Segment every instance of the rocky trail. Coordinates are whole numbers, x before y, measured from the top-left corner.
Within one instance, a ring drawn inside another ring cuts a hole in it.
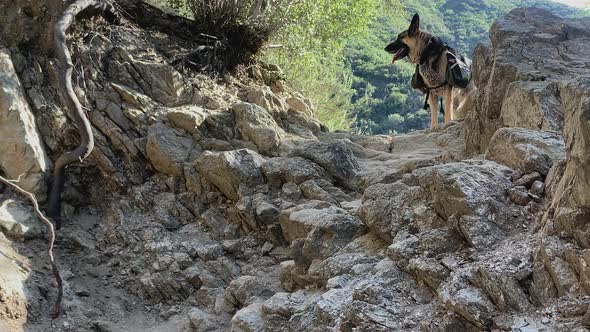
[[[70,41],[75,59],[75,92],[88,111],[97,146],[84,164],[70,166],[64,192],[63,227],[58,233],[55,251],[64,282],[62,313],[56,321],[48,319],[56,294],[45,250],[44,229],[23,197],[0,185],[0,331],[582,331],[587,331],[590,284],[588,226],[590,219],[590,79],[584,48],[590,41],[587,19],[567,21],[537,9],[516,9],[492,26],[489,43],[478,46],[474,60],[476,91],[462,109],[465,118],[432,131],[386,136],[360,136],[343,132],[330,132],[316,119],[313,105],[300,93],[284,85],[279,67],[260,63],[240,70],[233,76],[210,77],[177,64],[179,56],[194,46],[188,41],[161,31],[146,29],[124,20],[117,25],[98,19],[76,23]],[[25,174],[20,184],[45,202],[47,194],[46,177],[56,156],[78,142],[56,88],[54,64],[45,57],[14,47],[0,49],[0,167],[9,179]]]

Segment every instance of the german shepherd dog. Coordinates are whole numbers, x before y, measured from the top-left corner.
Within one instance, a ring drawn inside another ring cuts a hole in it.
[[[413,88],[421,91],[424,93],[429,92],[427,101],[430,107],[431,115],[431,128],[438,127],[438,115],[439,101],[440,97],[444,98],[445,123],[454,120],[454,112],[464,100],[468,92],[475,88],[471,82],[466,89],[455,88],[446,83],[446,73],[448,60],[447,53],[455,51],[443,43],[441,39],[427,32],[420,30],[420,19],[418,14],[415,14],[412,19],[408,30],[402,32],[398,35],[396,40],[388,45],[385,50],[393,55],[392,65],[396,61],[407,57],[410,63],[417,65],[417,68],[411,83]]]

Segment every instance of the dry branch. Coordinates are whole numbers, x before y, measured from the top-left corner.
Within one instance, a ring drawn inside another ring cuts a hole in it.
[[[49,197],[48,208],[48,215],[55,220],[57,229],[61,228],[61,193],[63,189],[65,168],[72,163],[81,162],[88,157],[94,147],[94,139],[90,122],[81,105],[73,89],[72,82],[72,74],[74,66],[66,41],[66,32],[78,14],[89,8],[100,10],[102,11],[112,7],[110,2],[105,0],[77,0],[68,7],[57,22],[54,29],[54,35],[55,49],[61,71],[59,81],[60,89],[62,89],[64,101],[67,107],[71,112],[77,127],[80,133],[81,140],[79,145],[75,150],[67,152],[60,156],[55,163],[53,181]]]
[[[40,219],[44,222],[48,229],[48,247],[47,252],[52,268],[53,274],[57,284],[58,290],[58,294],[52,315],[53,320],[59,316],[62,297],[63,295],[63,286],[61,277],[53,254],[53,250],[55,239],[55,233],[53,225],[44,215],[40,210],[37,200],[33,194],[19,187],[15,182],[19,182],[14,180],[9,180],[1,176],[0,177],[0,181],[20,193],[27,197],[32,204],[35,212]]]

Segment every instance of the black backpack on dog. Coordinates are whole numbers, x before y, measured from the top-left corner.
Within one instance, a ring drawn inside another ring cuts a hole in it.
[[[463,56],[457,57],[450,49],[447,53],[447,59],[446,82],[450,85],[454,87],[461,88],[467,88],[471,79],[472,75],[471,66],[471,60],[467,59]]]

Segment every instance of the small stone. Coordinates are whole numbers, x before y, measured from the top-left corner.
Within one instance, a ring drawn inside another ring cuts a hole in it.
[[[546,325],[550,323],[550,319],[546,317],[544,317],[541,322],[542,322],[542,324]]]
[[[108,322],[100,321],[95,321],[92,325],[93,330],[97,332],[112,332],[113,330],[111,326]]]
[[[536,180],[532,185],[530,191],[530,193],[539,197],[544,195],[545,187],[544,183],[540,181]]]
[[[521,178],[514,182],[515,187],[519,186],[523,186],[527,188],[530,188],[533,183],[542,179],[541,175],[537,172],[533,172],[533,173],[528,174],[521,177]]]
[[[222,242],[223,249],[227,252],[231,254],[234,254],[241,251],[242,247],[242,241],[240,240],[226,240]]]
[[[166,321],[170,319],[172,317],[180,313],[181,311],[180,307],[178,306],[172,306],[172,307],[166,310],[161,311],[160,313],[160,317]]]
[[[261,252],[263,255],[267,255],[273,249],[273,245],[271,243],[267,242],[265,242],[261,250]]]
[[[282,187],[282,191],[285,196],[290,199],[294,201],[296,201],[300,199],[302,195],[301,189],[293,182],[286,182]]]
[[[518,181],[521,178],[526,174],[521,170],[515,170],[511,175],[511,180],[514,182]]]
[[[211,316],[202,310],[197,308],[192,308],[188,313],[188,318],[192,327],[194,331],[201,332],[210,331],[215,330],[215,324]]]
[[[526,206],[531,200],[525,187],[519,186],[520,187],[516,187],[509,189],[508,193],[511,201],[515,204],[522,206]]]
[[[273,205],[265,201],[259,203],[256,207],[255,212],[257,219],[265,225],[271,225],[279,221],[278,220],[280,215],[280,211]]]

